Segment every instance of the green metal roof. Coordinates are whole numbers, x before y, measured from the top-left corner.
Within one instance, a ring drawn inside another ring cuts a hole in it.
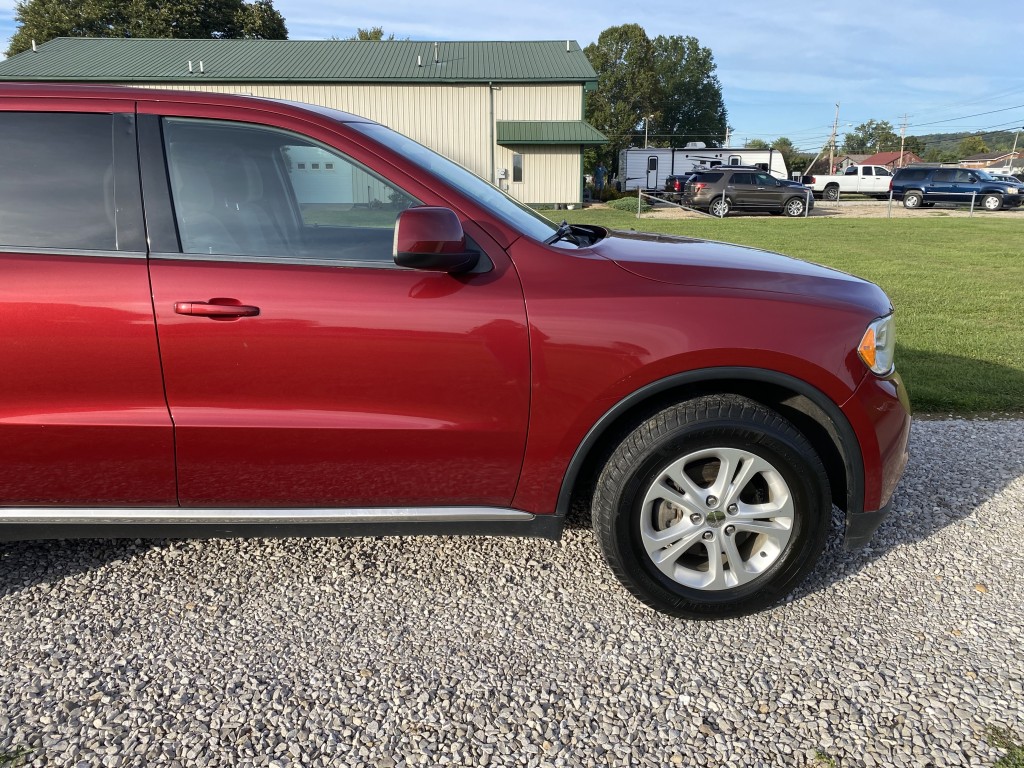
[[[585,121],[499,121],[497,123],[497,143],[501,145],[558,144],[603,144],[609,141],[602,133]]]
[[[27,50],[0,63],[0,80],[181,83],[208,82],[485,82],[596,82],[596,74],[576,41],[479,42],[383,41],[341,41],[79,38],[57,38],[40,45],[37,51]]]

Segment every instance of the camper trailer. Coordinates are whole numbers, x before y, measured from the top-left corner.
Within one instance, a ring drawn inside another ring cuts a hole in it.
[[[787,179],[787,169],[782,154],[774,149],[721,148],[709,148],[702,142],[692,142],[681,148],[628,148],[620,151],[618,175],[622,191],[634,191],[638,189],[653,193],[662,191],[667,176],[708,169],[721,165],[744,166],[755,166],[780,179]]]

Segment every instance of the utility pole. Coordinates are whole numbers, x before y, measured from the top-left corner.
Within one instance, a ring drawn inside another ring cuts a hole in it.
[[[1015,136],[1013,146],[1008,164],[1012,172],[1016,158],[1016,148],[1019,135],[1020,131],[1024,129],[1024,127],[1020,127],[1015,133]]]
[[[906,133],[908,114],[903,114],[901,126],[901,144],[900,155],[897,167],[903,167],[905,140],[905,133]]]
[[[836,138],[838,126],[839,112],[840,104],[838,101],[835,106],[836,108],[834,122],[829,142],[829,174],[834,173],[834,156],[836,149]]]

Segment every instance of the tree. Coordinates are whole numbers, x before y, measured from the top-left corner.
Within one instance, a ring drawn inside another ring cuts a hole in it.
[[[957,148],[957,152],[959,159],[989,152],[989,148],[982,137],[978,136],[968,136],[961,141]]]
[[[287,34],[284,18],[274,7],[271,0],[145,0],[20,0],[15,5],[15,20],[18,26],[6,54],[10,56],[30,48],[32,39],[39,43],[58,37],[262,38],[267,39],[285,39]]]
[[[644,128],[649,128],[648,137],[651,145],[682,146],[689,141],[703,140],[710,145],[721,145],[726,129],[726,112],[710,49],[701,47],[695,37],[661,36],[652,41],[641,26],[633,23],[604,29],[596,43],[587,46],[583,51],[599,76],[597,90],[588,96],[586,114],[588,121],[608,136],[610,143],[587,153],[586,162],[615,168],[620,149],[643,142]]]
[[[607,136],[610,142],[596,149],[596,162],[602,162],[609,167],[616,167],[619,150],[629,146],[642,122],[652,116],[657,120],[658,116],[655,110],[658,99],[657,79],[654,74],[652,45],[643,28],[636,24],[628,24],[606,29],[600,34],[597,42],[586,46],[584,53],[599,76],[597,89],[587,98],[586,111],[587,120]]]
[[[273,7],[272,0],[255,0],[250,3],[243,3],[242,9],[236,17],[236,22],[240,32],[239,37],[250,39],[287,39],[287,30],[283,16]]]
[[[384,40],[391,41],[395,40],[395,35],[391,34],[385,39],[384,32],[382,27],[378,26],[367,29],[357,28],[357,34],[348,40],[369,41],[380,41]]]
[[[900,138],[888,121],[880,121],[870,120],[858,126],[851,132],[846,133],[843,147],[843,151],[847,153],[865,154],[886,151],[898,151],[900,146]]]
[[[927,149],[924,141],[916,136],[907,136],[904,141],[903,145],[906,152],[910,152],[919,156],[919,157],[923,157]]]
[[[690,141],[702,141],[712,146],[722,145],[726,129],[726,112],[720,83],[715,73],[715,65],[710,49],[701,47],[697,38],[689,36],[658,36],[653,42],[653,59],[660,92],[660,118],[658,122],[658,141],[672,147],[681,147]]]
[[[751,139],[746,142],[746,148],[751,149],[767,149],[771,146],[769,143],[763,140],[759,139]]]

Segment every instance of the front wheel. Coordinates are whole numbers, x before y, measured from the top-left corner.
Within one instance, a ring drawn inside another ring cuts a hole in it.
[[[659,611],[686,618],[726,618],[765,609],[793,589],[813,567],[823,548],[832,515],[828,479],[821,461],[803,435],[777,413],[750,400],[731,395],[701,397],[670,407],[637,427],[615,450],[598,479],[593,508],[595,529],[607,561],[618,579],[640,600]]]
[[[784,205],[784,211],[787,216],[792,217],[804,216],[806,205],[804,199],[798,197],[794,197],[786,201]]]
[[[1002,196],[990,194],[982,197],[981,204],[982,208],[987,211],[999,211],[1002,207]]]

